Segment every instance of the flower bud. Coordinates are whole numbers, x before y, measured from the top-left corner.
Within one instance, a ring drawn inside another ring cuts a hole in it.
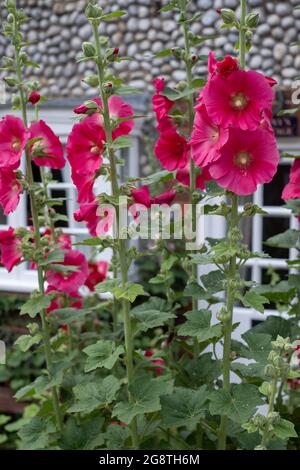
[[[103,13],[102,8],[99,6],[94,2],[89,2],[85,10],[85,13],[86,17],[92,20],[95,20],[100,19]]]
[[[28,99],[28,103],[29,101],[32,105],[36,105],[40,100],[41,98],[41,96],[38,91],[34,90],[33,90],[29,96]]]
[[[246,18],[246,26],[250,28],[256,28],[258,26],[259,20],[259,13],[249,13]]]
[[[93,44],[89,42],[83,42],[82,47],[83,52],[86,57],[94,57],[96,54],[96,50]]]
[[[115,47],[113,53],[115,56],[119,55],[119,48],[116,47],[116,49]]]
[[[99,86],[99,80],[97,75],[92,74],[85,77],[86,78],[82,81],[88,85],[92,87],[96,87]]]
[[[230,24],[236,22],[236,16],[234,11],[230,9],[223,8],[220,13],[221,17],[225,24]]]
[[[13,95],[12,98],[12,106],[14,109],[18,109],[21,103],[20,97],[17,95]]]

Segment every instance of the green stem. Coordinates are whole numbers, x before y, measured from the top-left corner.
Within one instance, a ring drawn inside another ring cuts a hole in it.
[[[278,378],[276,374],[272,382],[271,394],[269,400],[269,404],[268,409],[267,418],[270,418],[274,410],[276,393],[277,393],[277,386]],[[269,424],[267,421],[265,429],[263,433],[261,444],[262,447],[266,448],[270,439],[270,435]]]
[[[38,212],[33,185],[34,181],[30,155],[27,149],[25,150],[26,162],[26,173],[29,186],[29,195],[33,225],[34,229],[36,249],[39,253],[41,249],[41,243],[40,228],[38,216]],[[22,70],[20,60],[20,50],[16,45],[15,49],[16,69],[18,81],[18,88],[21,105],[22,116],[25,127],[28,126],[26,103],[26,99],[24,93],[22,81]],[[45,310],[42,310],[40,313],[44,343],[44,349],[47,369],[49,376],[51,376],[52,360],[50,336]],[[56,387],[52,387],[52,393],[53,407],[56,419],[57,428],[61,431],[62,429],[62,420],[59,403],[58,391]],[[37,265],[39,292],[43,295],[45,295],[43,271],[38,262]]]
[[[224,336],[223,359],[223,390],[230,392],[230,386],[231,340],[232,330],[233,312],[235,297],[235,288],[234,284],[237,270],[237,260],[235,254],[230,261],[227,281],[228,283],[226,305],[228,319],[224,323]],[[241,69],[245,68],[246,45],[245,38],[245,23],[247,11],[247,4],[246,0],[240,0],[241,15],[240,20],[239,43],[239,60]],[[222,415],[220,424],[218,450],[226,450],[227,432],[227,417]],[[238,226],[238,208],[239,200],[237,195],[232,195],[232,203],[231,218],[229,224],[231,230]],[[230,239],[231,245],[235,246],[237,241]]]
[[[120,195],[117,171],[114,152],[112,145],[113,144],[112,131],[107,96],[104,90],[104,69],[99,38],[97,22],[93,22],[92,26],[95,43],[97,57],[96,61],[99,80],[99,90],[102,102],[104,127],[106,135],[107,149],[109,160],[112,192],[117,199]],[[130,304],[125,298],[122,302],[124,327],[126,367],[128,388],[128,397],[131,404],[133,400],[128,387],[132,384],[134,371],[133,360],[133,347],[132,328],[130,314]],[[123,287],[128,281],[128,266],[126,258],[126,240],[121,239],[117,233],[118,239],[118,251],[122,283]],[[132,441],[132,447],[137,450],[138,446],[137,422],[134,418],[130,425]],[[117,227],[119,224],[119,211],[117,206],[116,210],[117,216]]]

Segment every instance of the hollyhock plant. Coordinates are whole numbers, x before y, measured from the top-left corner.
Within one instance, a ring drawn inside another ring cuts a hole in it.
[[[90,291],[94,292],[95,290],[95,286],[105,280],[107,276],[108,264],[106,261],[98,261],[96,262],[89,262],[88,265],[88,269],[89,273],[88,277],[85,282],[85,284],[89,289]]]
[[[162,132],[155,145],[154,152],[157,158],[165,169],[172,171],[183,168],[187,165],[189,157],[189,150],[187,142],[185,138],[177,132],[174,126],[170,125],[166,130]]]
[[[16,210],[20,200],[20,196],[23,190],[22,182],[18,178],[18,176],[16,172],[10,169],[0,168],[0,203],[3,209],[4,215],[7,215]]]
[[[259,128],[254,131],[244,131],[240,129],[231,128],[229,132],[229,139],[222,149],[220,158],[209,166],[209,171],[213,179],[217,181],[218,185],[238,195],[249,195],[255,192],[258,184],[270,182],[274,176],[276,172],[280,156],[276,144],[275,138],[269,132],[262,128]]]
[[[68,139],[66,149],[67,153],[67,157],[71,166],[73,175],[75,173],[83,175],[94,175],[101,166],[102,162],[102,155],[104,148],[104,143],[106,139],[105,133],[98,119],[93,115],[87,117],[79,123],[74,125]]]
[[[62,169],[65,165],[65,161],[64,156],[63,147],[58,137],[54,133],[48,125],[42,120],[32,123],[29,129],[29,139],[38,139],[30,147],[30,153],[36,165],[40,166],[44,166],[55,169]]]
[[[274,97],[274,93],[265,77],[261,74],[255,71],[236,70],[231,73],[226,79],[221,74],[217,74],[210,78],[207,84],[201,93],[201,96],[209,117],[216,124],[224,128],[231,126],[237,127],[243,130],[254,130],[260,125],[264,111],[270,117],[272,114],[272,102]]]
[[[1,263],[4,265],[8,272],[11,272],[14,267],[19,264],[23,257],[21,245],[21,239],[16,233],[15,229],[10,228],[7,230],[0,231],[0,239],[1,259]]]
[[[22,120],[16,116],[6,115],[0,122],[0,168],[6,168],[17,169],[20,164],[22,154],[25,148],[26,144],[28,140],[28,132],[25,127]]]
[[[68,250],[64,256],[64,261],[61,263],[54,263],[60,266],[63,270],[57,271],[53,269],[46,272],[46,279],[49,285],[53,288],[58,291],[65,292],[72,296],[75,292],[76,294],[78,290],[84,284],[88,276],[88,264],[84,254],[76,250]],[[63,266],[67,267],[75,268],[75,271],[66,269],[64,272]]]
[[[283,200],[287,201],[291,199],[296,199],[300,198],[300,160],[296,159],[293,164],[291,169],[289,182],[285,187],[283,191],[282,196]]]
[[[134,115],[132,107],[121,98],[117,96],[111,96],[108,101],[108,106],[109,110],[110,118],[114,124],[112,134],[113,140],[117,139],[118,137],[128,135],[133,129],[134,125],[134,121],[132,119],[128,119]],[[89,102],[94,102],[97,106],[96,108],[92,108],[83,103],[75,108],[74,109],[75,114],[95,114],[100,125],[103,126],[102,107],[102,99],[97,97],[90,100]],[[118,119],[121,119],[122,121],[118,123]]]
[[[227,141],[229,132],[227,128],[223,128],[213,123],[209,117],[204,106],[202,105],[196,107],[197,111],[195,116],[194,127],[190,142],[192,157],[198,167],[203,167],[217,160],[220,156],[220,150]]]
[[[196,189],[199,189],[204,190],[205,188],[205,182],[211,180],[211,176],[207,167],[203,167],[205,168],[197,168],[196,171],[197,171],[196,178]],[[176,174],[176,178],[179,182],[188,187],[190,187],[190,164],[188,164],[185,168],[177,170]]]

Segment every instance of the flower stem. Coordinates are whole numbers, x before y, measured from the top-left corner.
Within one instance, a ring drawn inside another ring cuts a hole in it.
[[[224,336],[223,359],[223,390],[230,393],[230,364],[231,360],[230,356],[231,352],[231,341],[234,303],[235,299],[235,282],[237,267],[236,255],[233,255],[230,260],[227,281],[226,309],[228,318],[224,322]],[[241,14],[240,20],[239,43],[239,61],[241,70],[245,68],[246,43],[245,40],[245,22],[247,10],[247,4],[246,0],[240,0]],[[238,226],[238,209],[239,199],[237,195],[233,194],[232,197],[232,206],[229,224],[229,241],[231,246],[236,247],[236,240],[232,238],[232,230]],[[226,450],[227,432],[227,416],[223,415],[221,418],[218,447],[219,450]]]
[[[276,393],[277,393],[277,388],[278,378],[277,373],[272,380],[271,393],[269,399],[269,404],[268,409],[267,418],[270,418],[274,410]],[[267,421],[265,429],[263,433],[261,444],[262,447],[266,448],[268,444],[270,437],[269,423]]]
[[[25,149],[26,163],[26,173],[29,186],[29,195],[35,239],[36,250],[39,252],[41,249],[41,245],[40,228],[38,214],[38,209],[36,203],[34,188],[33,189],[34,181],[31,163],[31,159],[28,149]],[[22,116],[25,127],[28,126],[26,103],[26,99],[24,93],[22,81],[22,69],[20,61],[20,50],[18,46],[15,46],[15,50],[16,72],[18,80],[18,88],[21,106]],[[50,336],[45,310],[41,310],[40,315],[42,326],[44,344],[44,348],[47,370],[50,377],[51,377],[52,359]],[[53,407],[55,415],[57,428],[61,431],[62,429],[62,420],[59,402],[59,396],[57,387],[51,387],[52,395]],[[44,282],[44,275],[38,261],[37,267],[39,292],[43,295],[45,295]]]
[[[108,98],[104,90],[104,67],[101,52],[101,48],[99,38],[97,22],[92,22],[92,26],[95,43],[96,53],[97,56],[96,60],[99,82],[99,90],[102,102],[104,127],[106,135],[108,158],[109,156],[111,183],[113,196],[119,198],[120,194],[115,156],[112,144],[113,144],[112,131],[108,103]],[[128,390],[128,397],[130,402],[132,402],[132,397],[129,390],[130,385],[132,384],[134,371],[133,360],[133,347],[132,328],[130,314],[130,305],[128,300],[124,299],[122,303],[124,327],[125,347],[125,356]],[[118,251],[121,275],[122,283],[123,287],[128,281],[128,264],[126,258],[126,241],[117,234],[118,238]],[[135,417],[130,424],[130,428],[132,440],[132,447],[137,450],[138,446],[137,423]],[[119,209],[117,205],[116,211],[117,219],[117,228],[119,225]]]

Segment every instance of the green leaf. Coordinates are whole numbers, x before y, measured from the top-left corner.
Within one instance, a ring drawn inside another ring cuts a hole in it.
[[[290,285],[287,281],[282,281],[274,286],[268,285],[268,284],[255,287],[255,292],[265,297],[271,301],[276,302],[287,303],[295,294],[295,288]]]
[[[160,396],[171,394],[173,383],[169,381],[165,381],[161,378],[151,379],[147,376],[143,376],[135,379],[129,388],[132,399],[132,403],[126,402],[119,402],[115,407],[113,411],[113,416],[115,416],[121,421],[127,424],[129,424],[135,416],[151,413],[161,410]]]
[[[163,171],[156,172],[151,175],[141,179],[141,184],[144,185],[148,185],[155,184],[161,182],[163,182],[174,179],[174,172],[170,172],[167,170],[161,170]]]
[[[29,350],[32,346],[40,343],[42,339],[42,335],[41,334],[37,334],[33,336],[29,335],[23,335],[18,338],[15,343],[20,349],[23,352],[25,352]]]
[[[261,405],[263,401],[259,394],[257,387],[250,384],[240,384],[236,385],[233,385],[231,394],[224,390],[213,391],[209,396],[210,402],[209,408],[212,415],[226,416],[231,420],[237,423],[242,424],[248,421],[252,417],[255,412],[257,407]]]
[[[142,90],[138,88],[130,86],[121,85],[119,86],[114,88],[114,94],[120,96],[125,95],[138,94],[142,93]]]
[[[166,426],[172,427],[187,426],[188,428],[193,427],[205,416],[205,412],[207,408],[208,392],[206,385],[204,385],[197,390],[192,390],[187,388],[179,387],[175,388],[172,395],[163,396],[161,399],[163,421]]]
[[[18,434],[22,442],[22,449],[25,450],[39,450],[37,449],[45,450],[48,446],[51,440],[51,435],[55,433],[56,430],[54,425],[50,419],[40,416],[34,416],[29,423],[22,427]]]
[[[103,21],[110,21],[118,18],[123,16],[127,14],[127,12],[125,11],[114,11],[112,12],[102,16],[101,17],[100,19]]]
[[[187,284],[183,293],[183,296],[188,297],[192,297],[196,299],[203,300],[209,299],[211,296],[210,292],[207,291],[195,281],[193,281],[188,284]]]
[[[293,423],[289,421],[282,418],[280,418],[279,422],[274,424],[273,431],[276,437],[281,438],[279,439],[285,440],[291,438],[297,438],[298,436]]]
[[[131,137],[127,136],[121,136],[114,140],[114,141],[112,145],[111,145],[113,149],[118,150],[116,149],[121,149],[131,147],[132,143],[132,141]]]
[[[284,232],[268,239],[265,243],[266,245],[274,247],[287,248],[294,248],[299,241],[299,231],[294,229],[289,229]]]
[[[105,408],[113,402],[121,385],[120,381],[111,374],[102,380],[79,384],[73,388],[75,403],[68,409],[68,413],[77,413],[88,414],[97,409]]]
[[[32,318],[34,318],[37,314],[46,309],[50,306],[51,302],[51,298],[47,296],[34,292],[31,296],[23,305],[21,308],[20,314],[23,315],[27,314]]]
[[[206,265],[214,263],[213,262],[213,256],[208,254],[196,254],[190,256],[192,264],[202,265]]]
[[[210,311],[202,309],[203,310],[196,310],[188,312],[184,315],[188,320],[178,328],[178,336],[189,336],[196,337],[199,342],[203,342],[217,338],[220,338],[222,335],[222,327],[221,323],[211,326],[211,317],[212,315]]]
[[[259,294],[255,291],[251,290],[246,292],[246,293],[241,299],[245,307],[251,307],[260,312],[260,313],[264,313],[264,304],[266,303],[270,303],[268,299],[265,297]]]
[[[200,278],[204,286],[211,294],[215,294],[223,290],[224,289],[224,285],[225,275],[219,270],[214,270],[205,275],[202,275],[201,278]]]
[[[100,448],[104,442],[104,433],[101,433],[102,428],[104,423],[104,418],[100,417],[96,417],[92,419],[87,419],[83,422],[78,423],[76,419],[72,417],[68,419],[64,431],[60,444],[61,448],[64,450],[92,450]]]
[[[291,210],[292,212],[295,216],[299,216],[300,214],[300,199],[293,199],[295,200],[290,200],[286,203],[285,207]]]
[[[47,259],[43,260],[44,261],[39,262],[39,266],[47,266],[52,263],[54,263],[63,262],[65,256],[66,250],[54,250],[48,254]]]
[[[67,325],[71,324],[75,321],[79,321],[84,320],[87,315],[91,313],[91,310],[85,309],[68,308],[65,308],[61,309],[57,309],[53,311],[53,315],[51,315],[51,321],[61,324],[63,324]]]
[[[113,424],[109,425],[105,434],[106,447],[109,449],[114,450],[124,450],[125,446],[125,441],[130,437],[130,433],[128,427],[125,427],[121,425],[117,425]]]
[[[161,95],[166,97],[172,101],[176,101],[178,100],[189,96],[195,92],[195,89],[193,88],[186,88],[186,89],[182,91],[178,91],[169,87],[165,87],[163,91],[162,90]]]
[[[297,111],[298,113],[299,108],[292,108],[288,109],[282,110],[277,113],[277,116],[294,115]],[[296,44],[297,43],[293,43],[292,45],[291,43],[291,46]]]
[[[172,49],[170,48],[166,48],[168,49],[165,49],[159,52],[154,56],[158,58],[166,57],[170,56],[172,53]]]
[[[143,296],[148,295],[144,290],[143,286],[139,284],[133,283],[127,283],[126,285],[121,287],[117,287],[113,289],[113,293],[117,300],[118,299],[122,299],[122,298],[126,299],[132,303],[135,301],[138,296],[143,295]]]
[[[136,326],[135,332],[144,332],[152,328],[155,328],[161,326],[170,319],[175,318],[175,315],[170,312],[166,311],[167,307],[166,301],[158,297],[152,297],[152,298],[140,305],[132,309],[130,313],[133,318],[138,322]]]
[[[105,340],[99,340],[98,342],[83,349],[84,353],[88,356],[85,367],[85,372],[88,372],[103,367],[107,369],[112,369],[118,359],[120,355],[124,353],[124,347],[120,345],[117,347],[113,341]]]
[[[107,292],[113,293],[115,288],[119,286],[120,282],[118,279],[109,279],[102,282],[95,286],[95,290],[99,293],[109,293]]]

